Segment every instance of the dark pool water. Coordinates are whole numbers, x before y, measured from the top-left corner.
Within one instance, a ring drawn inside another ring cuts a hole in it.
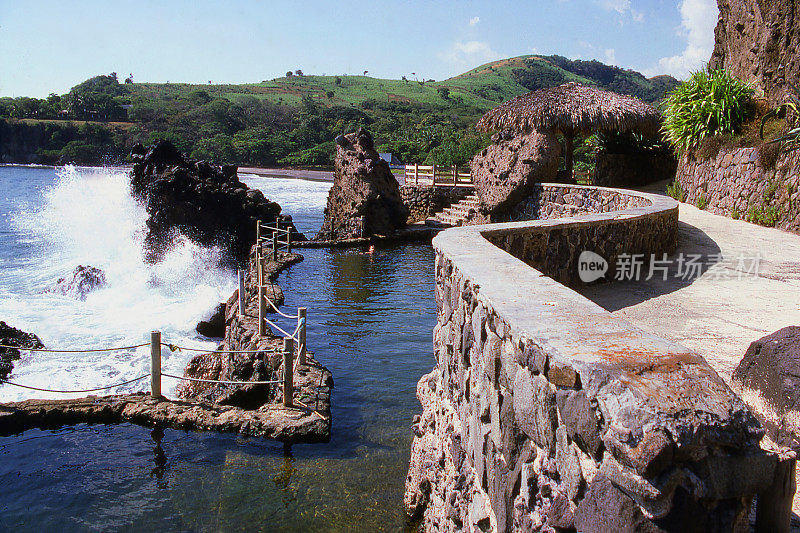
[[[308,344],[318,359],[332,371],[335,383],[332,399],[333,433],[330,443],[286,446],[275,442],[214,433],[152,430],[132,425],[70,427],[52,431],[32,430],[16,436],[0,437],[0,531],[395,531],[415,528],[403,518],[402,496],[411,440],[411,417],[421,410],[415,396],[416,381],[434,365],[430,338],[436,315],[433,298],[433,253],[428,245],[381,246],[370,256],[363,250],[303,250],[306,260],[281,274],[279,281],[286,293],[287,307],[308,306]]]

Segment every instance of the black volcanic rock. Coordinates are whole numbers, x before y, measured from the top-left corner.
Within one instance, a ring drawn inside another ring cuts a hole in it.
[[[0,345],[9,346],[13,346],[21,348],[43,348],[44,346],[40,339],[35,335],[10,326],[4,322],[0,320]],[[0,347],[0,378],[5,379],[12,370],[14,361],[20,359],[20,351],[15,348],[8,348]]]
[[[217,306],[208,320],[200,321],[196,326],[196,331],[202,335],[214,338],[222,338],[225,336],[226,318],[226,303],[223,302]]]
[[[44,292],[66,295],[79,300],[86,300],[88,293],[107,285],[105,273],[100,269],[90,266],[79,265],[72,273],[70,278],[59,278],[53,286],[44,290]]]
[[[161,141],[146,150],[139,144],[130,152],[135,164],[130,176],[133,195],[145,204],[148,215],[147,255],[149,260],[157,261],[168,249],[177,230],[196,243],[205,246],[221,246],[230,262],[242,265],[247,261],[248,253],[256,238],[256,220],[269,223],[279,218],[292,228],[294,241],[306,240],[291,223],[291,218],[281,215],[281,206],[265,198],[260,191],[249,188],[238,179],[236,166],[228,165],[220,167],[204,161],[193,161],[185,157],[169,142]]]

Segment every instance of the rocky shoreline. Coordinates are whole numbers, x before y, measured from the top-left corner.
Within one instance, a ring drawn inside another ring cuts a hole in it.
[[[287,407],[282,404],[282,385],[218,385],[185,383],[178,391],[179,399],[155,398],[146,393],[104,396],[90,396],[78,399],[48,400],[36,399],[0,404],[0,435],[14,434],[33,428],[52,428],[83,423],[133,423],[149,427],[234,432],[242,435],[275,439],[288,443],[301,442],[325,442],[329,440],[331,428],[330,395],[333,382],[331,373],[308,352],[305,365],[298,364],[294,370],[293,406]],[[269,334],[263,337],[258,336],[257,318],[257,294],[255,290],[255,258],[253,254],[247,279],[246,312],[241,318],[238,312],[238,289],[226,303],[226,335],[218,350],[255,350],[255,353],[207,353],[196,356],[187,366],[183,376],[214,380],[257,381],[271,379],[282,371],[282,357],[272,351],[281,341],[280,337]],[[276,260],[265,264],[265,279],[271,282],[269,294],[279,306],[283,299],[282,290],[273,281],[282,270],[303,259],[299,254],[283,254]],[[20,346],[32,339],[38,341],[34,335],[18,332],[31,337],[20,338]]]

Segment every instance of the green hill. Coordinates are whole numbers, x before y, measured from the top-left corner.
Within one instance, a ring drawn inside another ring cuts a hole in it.
[[[665,92],[677,86],[679,82],[671,76],[659,76],[649,79],[637,72],[606,65],[597,61],[573,61],[560,56],[541,56],[529,55],[491,62],[449,79],[441,81],[409,80],[397,80],[347,75],[335,76],[295,75],[252,84],[222,85],[134,83],[130,86],[132,98],[178,98],[195,91],[203,91],[212,96],[238,101],[246,97],[264,99],[276,104],[299,105],[303,96],[309,96],[325,106],[347,105],[358,106],[367,99],[389,102],[440,105],[461,104],[481,110],[487,110],[510,98],[538,88],[554,86],[573,81],[637,97],[652,104],[663,98]],[[448,91],[443,98],[443,87]]]
[[[169,139],[180,149],[200,159],[255,165],[329,165],[334,152],[333,141],[335,136],[363,125],[373,132],[380,150],[398,154],[402,160],[446,164],[463,164],[489,141],[486,135],[477,134],[473,126],[483,113],[508,99],[534,89],[575,81],[638,97],[654,103],[679,82],[665,75],[648,79],[639,73],[592,61],[572,61],[560,56],[528,56],[493,61],[447,80],[381,79],[365,76],[335,76],[293,75],[253,84],[202,84],[118,82],[116,73],[95,77],[74,87],[67,95],[54,95],[42,100],[31,98],[0,98],[0,119],[12,119],[13,124],[0,127],[5,136],[26,135],[24,129],[39,128],[26,139],[42,138],[41,145],[25,162],[63,162],[96,163],[103,160],[118,161],[135,142],[150,143],[157,139]],[[126,116],[132,124],[129,128],[103,127],[111,121],[123,121]],[[4,155],[0,145],[0,161],[19,157]],[[90,121],[79,128],[72,120]]]

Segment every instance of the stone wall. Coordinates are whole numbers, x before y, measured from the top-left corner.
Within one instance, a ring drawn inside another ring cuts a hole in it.
[[[800,233],[800,151],[779,154],[773,165],[765,161],[766,157],[759,154],[759,148],[737,148],[733,149],[722,149],[713,157],[705,159],[688,155],[681,158],[676,178],[686,194],[685,201],[718,214]]]
[[[554,219],[588,214],[580,223],[550,223],[531,226],[523,224],[493,224],[481,233],[489,241],[558,281],[571,287],[579,283],[577,259],[583,251],[591,251],[601,256],[611,265],[616,265],[619,254],[643,254],[646,259],[652,254],[659,258],[673,251],[677,244],[677,205],[669,199],[645,196],[613,189],[573,185],[539,184],[533,195],[516,208],[512,215],[517,221]],[[618,212],[640,207],[641,212],[619,216],[608,216],[603,213]]]
[[[433,186],[429,185],[413,185],[407,184],[400,187],[400,193],[403,203],[409,210],[408,222],[423,221],[441,211],[445,208],[460,201],[470,194],[474,193],[474,189],[470,187]]]
[[[426,531],[548,531],[576,529],[580,531],[746,531],[752,497],[769,487],[778,458],[758,448],[764,429],[704,359],[685,348],[639,330],[547,276],[560,273],[557,263],[545,261],[538,272],[520,259],[517,240],[544,234],[549,241],[571,241],[576,230],[650,218],[643,228],[657,228],[676,213],[677,203],[666,198],[641,194],[649,205],[605,214],[587,214],[568,221],[545,220],[453,228],[434,238],[438,320],[432,336],[437,366],[418,383],[418,395],[424,411],[414,424],[415,435],[404,500],[408,514],[422,517]],[[617,233],[593,235],[600,247],[603,239],[620,239]],[[653,241],[654,254],[675,243]],[[489,241],[510,242],[510,254]]]
[[[532,194],[513,208],[506,221],[518,221],[567,217],[589,213],[600,213],[650,205],[650,201],[638,195],[624,193],[618,190],[575,185],[553,184],[536,184]]]

